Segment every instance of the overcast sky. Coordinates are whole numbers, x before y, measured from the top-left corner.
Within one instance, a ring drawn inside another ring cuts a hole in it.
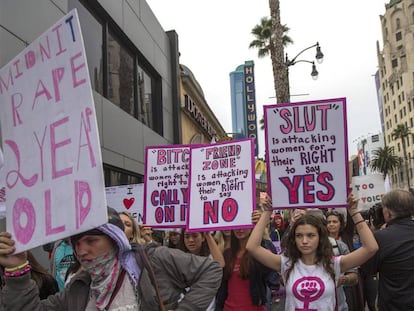
[[[389,1],[379,0],[349,0],[345,1],[333,0],[281,0],[281,22],[290,28],[289,35],[295,43],[286,47],[285,51],[291,59],[303,49],[314,44],[318,41],[325,56],[322,64],[317,64],[319,78],[315,82],[310,76],[311,64],[299,63],[289,68],[291,102],[316,100],[343,97],[347,98],[349,154],[357,154],[356,143],[358,139],[381,131],[374,77],[377,67],[377,40],[382,50],[381,24],[379,16],[385,14],[385,4]],[[203,89],[207,102],[227,132],[232,132],[231,119],[231,109],[229,73],[233,71],[247,60],[254,60],[255,66],[256,98],[258,117],[263,116],[263,105],[275,104],[273,77],[270,57],[258,59],[257,50],[248,48],[249,44],[254,38],[251,34],[251,29],[260,22],[261,17],[270,16],[268,0],[212,0],[208,1],[192,0],[146,0],[165,31],[174,29],[179,37],[180,62],[190,69]],[[303,53],[298,59],[313,61],[316,53],[314,48]],[[264,132],[259,130],[259,156],[264,156]]]

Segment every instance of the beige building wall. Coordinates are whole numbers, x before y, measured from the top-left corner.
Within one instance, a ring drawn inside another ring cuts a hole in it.
[[[414,135],[414,0],[394,0],[386,4],[386,13],[380,17],[383,38],[383,48],[381,51],[377,41],[377,52],[381,87],[381,91],[385,128],[384,136],[386,145],[394,148],[395,154],[403,158],[403,151],[401,139],[393,139],[392,133],[399,124],[406,124]],[[406,141],[407,153],[407,158],[400,169],[394,171],[390,177],[392,188],[408,188],[407,178],[406,173],[408,168],[410,180],[410,186],[413,187],[414,181],[413,177],[414,159],[414,139],[411,135]]]
[[[181,88],[180,100],[181,106],[181,118],[182,140],[182,144],[197,144],[210,143],[213,137],[213,136],[222,137],[226,135],[226,132],[217,118],[210,108],[204,96],[202,89],[195,78],[192,72],[184,65],[180,65],[181,73]]]

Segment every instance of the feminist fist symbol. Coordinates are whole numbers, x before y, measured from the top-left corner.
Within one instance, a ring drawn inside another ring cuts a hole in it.
[[[295,298],[304,302],[303,308],[296,308],[295,311],[316,311],[316,309],[309,309],[309,303],[314,301],[321,297],[325,290],[325,287],[323,282],[320,278],[316,277],[304,277],[299,279],[293,284],[292,289]]]

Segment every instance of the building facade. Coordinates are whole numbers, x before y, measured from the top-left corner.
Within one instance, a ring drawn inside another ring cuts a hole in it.
[[[377,41],[377,52],[379,71],[379,79],[381,92],[382,112],[383,116],[385,144],[390,147],[394,147],[395,154],[403,159],[402,166],[394,171],[390,176],[390,181],[393,188],[407,188],[413,184],[413,175],[414,139],[412,135],[408,135],[404,140],[404,144],[406,148],[406,158],[405,158],[402,138],[394,138],[392,134],[395,129],[400,125],[405,125],[414,134],[414,14],[414,0],[391,0],[385,7],[385,14],[380,17],[382,32],[382,37],[383,49],[381,50]]]
[[[106,186],[135,183],[142,182],[144,171],[144,150],[147,145],[165,145],[181,143],[180,116],[180,100],[178,36],[174,31],[165,32],[147,4],[145,0],[121,0],[117,1],[85,0],[36,1],[24,0],[0,1],[0,42],[0,67],[4,66],[23,49],[69,11],[76,8],[79,16],[85,47],[97,116]]]
[[[181,106],[181,139],[183,144],[197,144],[210,143],[214,137],[216,140],[227,136],[225,131],[206,101],[203,90],[197,81],[194,75],[189,68],[182,64],[180,66],[181,84],[181,88],[180,100]]]
[[[232,126],[233,138],[237,139],[240,138],[253,138],[255,145],[255,156],[258,156],[258,151],[257,114],[255,92],[254,61],[246,61],[244,65],[238,66],[235,71],[230,73],[231,110],[232,112]]]

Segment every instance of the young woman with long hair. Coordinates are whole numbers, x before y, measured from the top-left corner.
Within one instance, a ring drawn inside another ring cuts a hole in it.
[[[375,254],[378,249],[378,245],[371,231],[368,227],[357,208],[357,199],[351,194],[348,198],[348,211],[354,222],[362,241],[362,247],[346,255],[334,257],[332,246],[328,238],[328,232],[322,220],[312,215],[304,215],[295,222],[288,236],[285,253],[281,255],[273,254],[261,246],[261,238],[270,218],[272,205],[269,195],[263,201],[264,212],[254,229],[248,241],[246,247],[253,257],[266,266],[280,272],[284,280],[286,289],[286,299],[285,310],[310,309],[332,311],[337,309],[336,292],[336,281],[342,273],[363,263]]]

